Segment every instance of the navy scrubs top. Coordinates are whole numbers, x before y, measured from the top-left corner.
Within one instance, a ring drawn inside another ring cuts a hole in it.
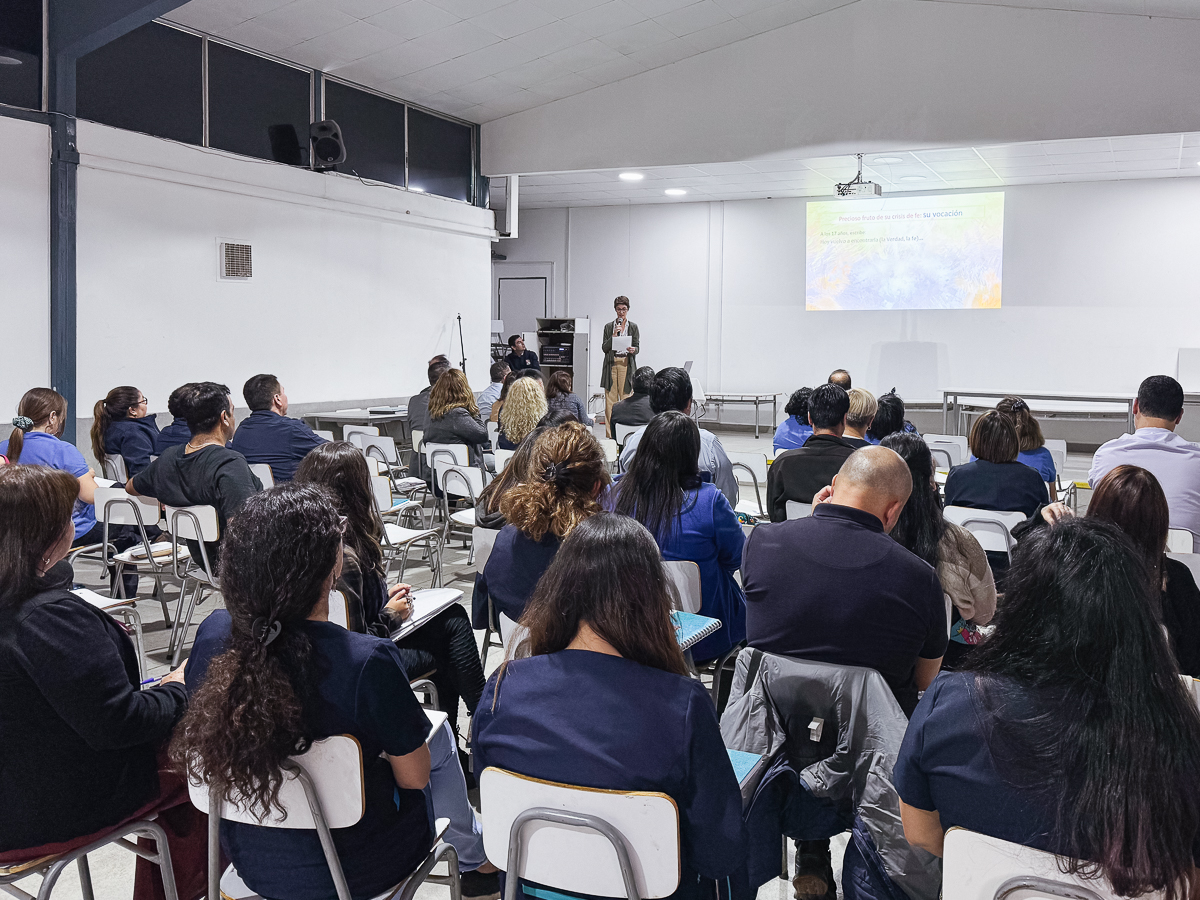
[[[155,446],[155,455],[161,455],[168,447],[184,444],[191,440],[191,431],[184,417],[175,417],[170,425],[159,431]]]
[[[276,483],[292,480],[300,463],[310,450],[326,441],[318,436],[302,421],[283,416],[270,410],[256,410],[239,425],[230,446],[243,455],[249,464],[266,464],[270,466]]]
[[[661,792],[671,796],[679,810],[682,858],[680,887],[670,898],[685,900],[705,896],[700,879],[725,879],[742,864],[747,849],[739,787],[723,743],[714,706],[700,682],[616,657],[584,650],[565,651],[513,661],[489,680],[473,720],[473,744],[477,774],[490,766],[553,782],[600,789]]]
[[[123,458],[128,476],[131,477],[146,468],[151,462],[150,455],[159,455],[156,446],[159,434],[156,420],[150,416],[139,418],[130,418],[114,420],[104,434],[104,451],[110,455],[119,455]]]
[[[508,524],[500,530],[485,568],[476,578],[472,607],[474,628],[484,628],[487,624],[486,618],[487,602],[490,595],[497,613],[502,612],[515,622],[519,620],[541,577],[552,562],[561,541],[551,533],[544,535],[541,541],[534,541],[514,525]]]
[[[419,865],[432,847],[432,829],[424,790],[403,790],[396,785],[390,764],[380,753],[403,757],[421,747],[430,730],[429,722],[412,691],[397,650],[391,641],[349,631],[329,622],[304,621],[300,626],[313,644],[311,663],[319,670],[318,699],[307,712],[316,739],[347,733],[361,744],[364,774],[365,814],[356,825],[331,832],[351,893],[356,897],[374,897],[401,881]],[[270,828],[222,821],[221,844],[247,886],[262,896],[292,900],[327,900],[336,894],[316,831]],[[190,696],[202,685],[211,661],[225,651],[232,620],[226,610],[215,611],[200,625],[184,676]]]

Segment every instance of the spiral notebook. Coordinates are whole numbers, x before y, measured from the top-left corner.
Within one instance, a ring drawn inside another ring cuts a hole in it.
[[[687,650],[701,640],[719,630],[721,626],[720,620],[696,614],[680,611],[674,611],[672,616],[681,650]]]
[[[409,596],[413,609],[411,615],[397,628],[391,631],[390,636],[393,641],[406,637],[424,624],[430,619],[460,600],[464,594],[461,590],[442,588],[433,588],[415,591]]]

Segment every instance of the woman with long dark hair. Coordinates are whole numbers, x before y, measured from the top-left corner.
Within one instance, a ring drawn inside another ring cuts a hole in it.
[[[577,525],[542,579],[521,620],[529,632],[522,644],[529,658],[509,659],[489,681],[474,723],[473,743],[478,770],[493,766],[534,778],[604,790],[664,792],[678,807],[681,836],[681,880],[674,900],[708,897],[712,880],[726,878],[741,864],[746,848],[739,789],[722,741],[713,704],[698,681],[688,678],[670,617],[673,602],[655,541],[643,526],[627,517],[600,512]]]
[[[120,456],[124,461],[127,475],[131,477],[146,468],[151,462],[150,456],[157,454],[157,445],[160,435],[155,418],[148,413],[148,400],[138,388],[131,386],[120,386],[109,391],[105,398],[95,403],[93,424],[90,432],[92,452],[102,467],[109,456]]]
[[[374,509],[368,465],[361,451],[346,441],[324,443],[310,451],[296,472],[295,482],[323,485],[332,492],[337,512],[346,519],[343,568],[337,586],[347,599],[350,629],[386,638],[411,614],[411,587],[405,584],[386,585],[381,545],[382,525]],[[405,669],[415,677],[432,670],[442,708],[448,712],[454,733],[458,734],[458,706],[460,697],[473,715],[485,682],[480,657],[467,613],[461,605],[454,604],[396,643]]]
[[[786,419],[777,426],[773,441],[773,448],[777,456],[782,450],[801,448],[812,432],[812,427],[808,420],[808,399],[812,392],[812,388],[802,387],[791,394],[785,406]]]
[[[588,427],[594,424],[593,420],[589,417],[584,403],[573,391],[573,377],[569,369],[557,369],[550,376],[546,383],[545,392],[549,411],[562,410],[573,415],[575,420]]]
[[[412,691],[399,653],[389,640],[352,632],[328,622],[328,596],[341,571],[343,526],[326,489],[310,484],[286,484],[250,497],[228,526],[223,543],[220,575],[226,610],[214,612],[200,626],[186,673],[191,703],[173,738],[171,754],[179,768],[214,785],[228,799],[239,795],[263,813],[277,804],[282,777],[281,763],[324,737],[348,733],[361,744],[366,813],[356,825],[332,833],[353,896],[374,896],[401,881],[428,853],[432,838],[424,791],[430,775],[429,722]],[[260,895],[295,900],[326,900],[336,893],[314,833],[222,821],[222,845],[247,886]]]
[[[996,609],[997,593],[994,579],[985,553],[978,541],[968,530],[945,520],[934,476],[932,455],[926,442],[918,435],[896,431],[884,438],[880,444],[898,453],[908,464],[913,480],[913,490],[891,535],[901,545],[936,568],[943,589],[953,604],[950,645],[942,664],[945,669],[955,668],[969,649],[981,640],[977,627],[988,624]]]
[[[1170,900],[1183,900],[1195,889],[1200,830],[1200,715],[1183,687],[1151,603],[1145,566],[1126,536],[1113,524],[1089,518],[1067,520],[1028,536],[1017,548],[991,636],[974,652],[964,671],[940,675],[923,697],[911,721],[894,771],[906,836],[911,843],[940,855],[945,829],[957,826],[1061,855],[1067,872],[1104,876],[1118,895],[1134,897],[1162,890]]]
[[[721,629],[697,643],[691,650],[696,661],[714,660],[745,639],[746,597],[733,576],[740,566],[745,537],[735,512],[715,485],[702,479],[698,469],[700,437],[695,421],[682,412],[670,411],[657,415],[646,428],[639,448],[628,470],[614,486],[605,505],[614,511],[638,520],[655,536],[664,560],[688,560],[699,566],[702,597],[700,614],[720,620]]]
[[[540,425],[520,444],[508,462],[492,481],[487,484],[478,498],[476,508],[476,525],[493,530],[500,530],[506,524],[503,514],[500,510],[500,500],[509,489],[527,480],[530,461],[537,438],[545,429]]]

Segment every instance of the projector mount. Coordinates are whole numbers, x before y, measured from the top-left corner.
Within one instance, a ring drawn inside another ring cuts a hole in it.
[[[882,197],[882,191],[879,185],[873,182],[862,180],[862,153],[856,155],[858,163],[858,172],[854,180],[836,185],[836,197]]]

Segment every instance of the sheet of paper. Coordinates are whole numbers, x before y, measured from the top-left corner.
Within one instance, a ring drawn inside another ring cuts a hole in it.
[[[392,640],[403,637],[415,630],[426,621],[462,598],[462,591],[445,588],[436,588],[416,591],[409,596],[413,611],[400,627],[392,632]]]
[[[628,351],[632,345],[632,339],[627,335],[620,336],[614,335],[611,340],[612,344],[613,353],[624,353]]]

